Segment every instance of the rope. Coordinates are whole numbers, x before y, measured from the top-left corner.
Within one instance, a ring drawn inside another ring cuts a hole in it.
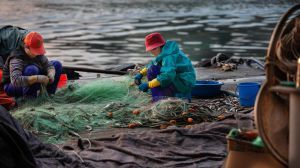
[[[286,27],[286,29],[291,29],[289,33],[284,34],[280,39],[277,45],[276,56],[277,59],[276,64],[280,69],[282,71],[290,76],[294,76],[296,72],[297,64],[297,59],[299,58],[300,54],[300,18],[298,17],[292,20]]]

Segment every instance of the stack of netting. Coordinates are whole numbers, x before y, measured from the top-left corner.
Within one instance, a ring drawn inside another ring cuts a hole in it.
[[[167,99],[154,103],[151,102],[151,96],[138,90],[135,86],[130,85],[131,80],[128,78],[121,80],[106,79],[98,80],[85,84],[71,83],[66,88],[59,90],[52,98],[43,94],[38,99],[29,101],[20,105],[20,107],[12,112],[14,117],[18,119],[24,127],[32,132],[42,136],[46,142],[54,143],[58,143],[67,139],[70,132],[82,132],[97,128],[120,127],[127,127],[131,128],[139,126],[144,127],[158,127],[162,125],[167,125],[172,121],[178,122],[175,125],[187,125],[188,119],[193,118],[191,122],[195,123],[213,120],[218,114],[207,108],[180,100],[176,99]]]

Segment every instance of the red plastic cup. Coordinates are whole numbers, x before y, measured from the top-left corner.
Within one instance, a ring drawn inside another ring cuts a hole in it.
[[[67,84],[68,79],[66,74],[61,74],[60,77],[58,84],[57,88],[58,86],[58,88],[62,88],[66,86]]]

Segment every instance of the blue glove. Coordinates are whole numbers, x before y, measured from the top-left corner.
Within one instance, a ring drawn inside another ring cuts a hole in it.
[[[149,82],[145,82],[146,83],[142,83],[140,86],[139,84],[139,90],[144,91],[142,92],[147,92],[149,88],[148,83]]]
[[[143,77],[144,76],[140,73],[138,73],[134,78],[134,82],[136,85],[140,85],[141,84],[141,80]]]

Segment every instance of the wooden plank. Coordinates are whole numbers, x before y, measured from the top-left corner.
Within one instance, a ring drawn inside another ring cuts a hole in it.
[[[278,86],[274,86],[269,89],[269,90],[273,92],[277,92],[286,94],[295,93],[300,94],[300,89],[299,89],[292,87]]]

